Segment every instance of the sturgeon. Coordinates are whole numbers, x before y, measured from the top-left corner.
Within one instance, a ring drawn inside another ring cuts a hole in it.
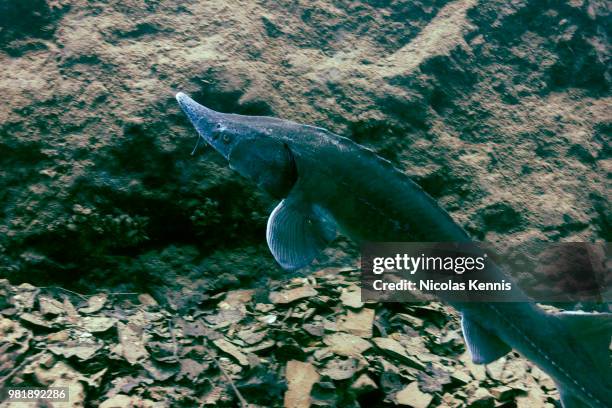
[[[371,150],[323,128],[300,124],[279,118],[220,113],[201,105],[182,92],[175,97],[199,135],[228,161],[231,168],[280,201],[267,221],[266,239],[273,256],[283,269],[295,270],[308,265],[335,237],[338,230],[356,242],[471,242],[471,238],[436,201],[406,175]],[[556,382],[563,407],[612,407],[612,372],[609,347],[612,334],[612,313],[547,313],[526,296],[522,302],[450,303],[460,312],[463,335],[472,359],[477,364],[491,363],[514,349],[539,367]]]

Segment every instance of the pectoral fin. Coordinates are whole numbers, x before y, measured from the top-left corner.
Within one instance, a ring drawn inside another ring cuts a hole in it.
[[[511,347],[505,343],[495,335],[487,331],[475,322],[464,315],[462,318],[462,329],[465,341],[473,361],[476,364],[487,364],[496,360],[511,351]]]
[[[278,204],[270,216],[267,225],[267,242],[274,257],[284,269],[295,270],[307,265],[334,239],[336,233],[335,224],[331,218],[321,209],[314,205],[301,202],[289,196]]]

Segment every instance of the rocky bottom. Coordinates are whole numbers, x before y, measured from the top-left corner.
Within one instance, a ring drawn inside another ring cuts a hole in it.
[[[187,313],[162,305],[147,293],[103,293],[85,296],[59,287],[12,286],[7,280],[0,280],[0,383],[16,386],[70,387],[70,402],[47,405],[36,403],[0,403],[1,408],[30,406],[79,407],[193,407],[197,406],[288,407],[346,407],[409,406],[417,408],[434,407],[560,407],[554,383],[542,371],[514,353],[486,366],[472,364],[463,342],[457,313],[440,303],[406,304],[362,303],[358,286],[358,272],[353,268],[320,270],[309,277],[274,283],[266,290],[235,290],[222,292],[202,302]]]

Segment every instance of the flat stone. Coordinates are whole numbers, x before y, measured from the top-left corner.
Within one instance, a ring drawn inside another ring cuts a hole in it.
[[[158,302],[149,294],[146,293],[138,295],[138,299],[141,305],[142,305],[148,308],[154,308],[158,306]]]
[[[172,377],[179,371],[179,367],[172,365],[166,365],[160,364],[152,360],[147,360],[142,363],[142,366],[148,373],[152,378],[158,381],[165,381]]]
[[[68,393],[70,401],[65,403],[53,403],[53,407],[84,407],[86,395],[83,383],[88,380],[80,373],[62,361],[58,361],[53,366],[47,367],[35,364],[33,368],[34,375],[38,383],[45,387],[64,387],[68,388]],[[15,406],[20,407],[37,405],[37,403],[28,404],[30,403],[17,402]],[[6,405],[2,404],[3,408]]]
[[[319,337],[323,336],[324,332],[324,326],[321,324],[304,324],[302,327],[304,331],[308,333],[312,336]]]
[[[269,340],[265,340],[253,346],[249,347],[243,348],[243,351],[247,353],[255,353],[270,349],[276,345],[276,341],[270,339]]]
[[[258,316],[257,319],[259,321],[266,324],[273,324],[277,321],[278,317],[276,314],[267,314],[269,315]]]
[[[95,313],[102,309],[105,305],[108,298],[106,294],[98,294],[88,298],[88,306],[79,309],[79,312],[87,314]]]
[[[146,399],[142,399],[137,396],[129,396],[122,394],[117,394],[101,403],[100,408],[111,408],[132,407],[153,408],[157,405],[154,401]]]
[[[16,345],[21,343],[23,352],[27,351],[29,347],[29,339],[31,336],[31,332],[16,321],[4,318],[0,314],[0,337],[3,348],[6,351],[7,344],[12,344]],[[4,362],[4,354],[0,356],[0,362]]]
[[[249,366],[249,361],[247,357],[241,350],[241,349],[236,346],[228,341],[224,339],[219,339],[212,341],[219,349],[233,357],[240,365],[245,366]]]
[[[251,301],[256,290],[248,289],[238,289],[240,290],[235,290],[227,292],[224,301],[228,304],[234,306],[247,303]]]
[[[99,333],[107,331],[111,328],[117,323],[117,319],[107,317],[99,316],[87,316],[81,319],[80,324],[84,329],[92,333]]]
[[[195,360],[189,358],[185,358],[180,360],[180,371],[177,376],[177,380],[184,378],[190,381],[196,381],[200,375],[209,368],[209,364],[203,364]]]
[[[371,339],[376,345],[376,346],[385,352],[389,355],[399,360],[403,363],[409,366],[417,369],[422,371],[425,370],[425,366],[417,359],[412,357],[407,354],[405,348],[397,341],[393,339],[386,337],[379,337]]]
[[[350,388],[358,395],[362,394],[378,389],[378,387],[374,381],[366,374],[362,374],[352,383]]]
[[[62,303],[52,298],[44,296],[40,296],[38,299],[41,315],[60,315],[65,313]]]
[[[143,337],[143,329],[137,325],[133,323],[124,324],[119,322],[117,326],[122,355],[132,365],[136,364],[148,358],[149,354],[145,347],[145,341]]]
[[[55,354],[68,358],[75,356],[81,360],[84,361],[91,359],[104,345],[103,343],[67,341],[69,342],[52,344],[48,346],[48,350]]]
[[[401,333],[396,332],[386,336],[400,343],[410,355],[414,356],[418,356],[421,361],[423,360],[423,356],[427,356],[430,360],[432,359],[437,359],[437,356],[431,354],[429,350],[426,346],[422,336],[411,336]]]
[[[233,323],[239,322],[246,317],[246,311],[240,308],[236,308],[234,309],[223,309],[219,310],[216,314],[212,315],[208,315],[203,318],[210,324],[219,327],[225,327]]]
[[[330,348],[328,347],[316,347],[314,351],[313,356],[317,361],[320,361],[325,360],[334,355]]]
[[[375,311],[372,309],[365,308],[357,312],[355,312],[348,310],[346,315],[341,317],[338,322],[337,325],[338,330],[350,333],[363,338],[372,338],[372,329],[375,315]]]
[[[529,389],[525,395],[518,396],[515,398],[516,406],[518,408],[523,408],[542,407],[546,406],[547,397],[545,393],[538,387],[534,387]]]
[[[21,319],[33,325],[46,328],[52,328],[52,325],[50,323],[38,316],[30,313],[24,313],[20,315]]]
[[[487,377],[485,367],[481,365],[473,363],[469,352],[466,352],[460,356],[460,360],[469,371],[472,377],[476,380],[480,381],[484,381]]]
[[[525,359],[520,358],[516,358],[512,359],[508,358],[502,372],[501,381],[502,383],[507,384],[515,380],[519,380],[523,379],[527,376],[529,376],[530,368],[528,361]]]
[[[490,393],[487,389],[483,388],[477,388],[473,395],[469,396],[467,403],[468,408],[490,408],[494,407],[495,403],[494,397]]]
[[[463,405],[463,402],[454,395],[449,393],[445,393],[442,397],[440,406],[443,407],[459,407]]]
[[[308,298],[312,297],[317,295],[318,293],[313,287],[306,285],[298,287],[277,292],[271,292],[269,296],[270,301],[275,304],[288,304],[301,299]]]
[[[417,317],[404,313],[398,313],[398,314],[394,316],[391,320],[395,321],[396,320],[400,320],[405,322],[415,328],[420,328],[423,326],[424,322],[423,320]]]
[[[506,361],[506,357],[502,357],[497,360],[485,365],[485,369],[488,376],[493,379],[498,381],[502,381],[504,373]]]
[[[433,399],[432,395],[424,393],[420,390],[418,386],[418,382],[414,381],[397,393],[395,397],[398,404],[402,405],[406,405],[410,406],[414,408],[427,408]]]
[[[358,360],[354,358],[350,358],[345,360],[335,359],[329,361],[321,372],[321,374],[330,378],[333,380],[345,380],[353,377],[361,368]]]
[[[262,313],[267,313],[274,309],[274,305],[270,304],[258,303],[255,306],[255,310]]]
[[[507,386],[499,386],[490,389],[490,392],[496,400],[501,401],[506,401],[512,399],[519,391]]]
[[[267,330],[256,331],[250,330],[242,330],[238,332],[234,335],[245,343],[249,345],[253,345],[258,343],[262,341],[268,334]]]
[[[284,397],[284,407],[291,408],[309,408],[311,405],[311,398],[310,394],[314,384],[318,382],[320,377],[313,365],[309,363],[292,360],[287,363],[286,370],[286,376],[288,387]]]
[[[346,333],[334,333],[323,338],[323,342],[327,345],[334,354],[351,357],[358,357],[367,350],[372,347],[372,344],[368,341],[354,335]]]
[[[464,385],[469,383],[472,379],[469,375],[463,372],[458,370],[454,370],[451,374],[451,380],[456,383],[460,385]]]
[[[353,308],[357,309],[363,307],[364,304],[361,299],[361,292],[360,288],[354,285],[352,285],[347,288],[342,290],[340,297],[341,302],[344,306]]]
[[[336,321],[331,321],[327,319],[324,319],[323,322],[324,331],[329,332],[335,332],[339,331],[338,324]]]
[[[23,283],[16,287],[16,293],[13,298],[15,305],[18,309],[25,310],[29,310],[33,309],[36,298],[40,290],[32,285],[27,283]]]
[[[531,374],[537,381],[542,388],[546,391],[556,390],[556,386],[553,381],[548,375],[538,368],[539,367],[534,366],[531,370]]]

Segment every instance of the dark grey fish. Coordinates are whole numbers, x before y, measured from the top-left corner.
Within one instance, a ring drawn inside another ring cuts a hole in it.
[[[283,268],[293,270],[309,264],[334,238],[338,229],[355,241],[379,241],[467,242],[472,240],[434,200],[404,174],[370,150],[321,128],[304,125],[276,118],[219,113],[200,105],[183,93],[177,93],[176,98],[201,137],[227,159],[231,168],[253,181],[262,189],[281,201],[269,217],[267,228],[267,242],[274,257]],[[525,296],[525,302],[473,303],[452,303],[461,312],[463,333],[474,363],[488,364],[514,349],[532,361],[556,381],[564,407],[612,407],[612,373],[609,348],[612,331],[612,314],[569,313],[551,314],[545,312]]]

